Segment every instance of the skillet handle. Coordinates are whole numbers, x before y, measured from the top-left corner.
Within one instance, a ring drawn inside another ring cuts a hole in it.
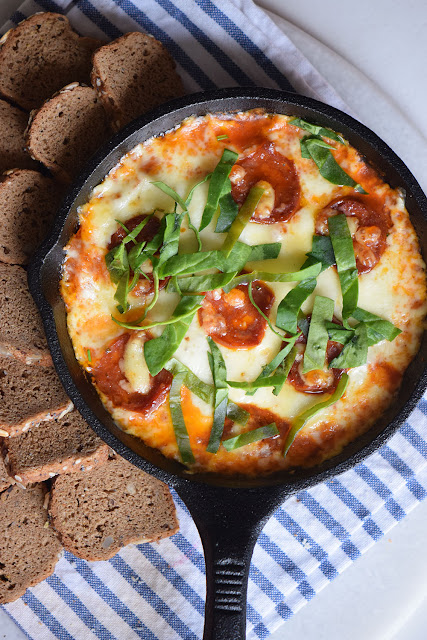
[[[260,532],[268,518],[290,493],[289,488],[277,487],[270,487],[254,489],[228,489],[180,481],[175,488],[191,513],[200,534],[204,550],[206,570],[206,593],[205,620],[203,640],[244,640],[246,633],[246,606],[249,569],[254,546]]]

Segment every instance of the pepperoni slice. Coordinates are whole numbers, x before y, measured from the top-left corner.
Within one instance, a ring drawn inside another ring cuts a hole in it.
[[[198,312],[199,323],[207,334],[216,342],[231,349],[244,349],[254,347],[262,341],[266,327],[266,321],[251,303],[248,293],[248,285],[240,285],[227,293],[220,290],[215,290],[206,294],[202,307]],[[254,281],[252,285],[253,299],[264,314],[268,314],[274,301],[274,295],[271,289],[264,283],[260,281]]]
[[[152,216],[151,218],[139,233],[136,239],[139,243],[152,240],[160,228],[160,221],[156,216]],[[127,234],[124,228],[119,225],[117,231],[112,235],[108,247],[109,251],[120,244]],[[133,231],[142,221],[148,217],[147,215],[139,215],[125,222],[125,225],[129,231]],[[129,250],[133,245],[133,243],[129,243]]]
[[[366,273],[372,270],[379,261],[386,247],[386,240],[391,224],[390,212],[385,205],[373,197],[361,195],[338,198],[332,201],[318,213],[316,220],[316,233],[327,236],[328,232],[327,221],[329,217],[343,212],[348,218],[357,218],[358,226],[353,237],[353,243],[357,266],[359,274]]]
[[[125,389],[129,383],[120,366],[120,362],[123,358],[126,345],[131,335],[125,333],[118,337],[109,347],[92,372],[94,380],[100,392],[106,395],[115,406],[144,414],[149,414],[160,406],[166,399],[171,386],[172,376],[168,371],[163,369],[157,376],[151,378],[151,386],[148,392],[144,394],[137,392],[130,392]]]
[[[312,394],[317,393],[333,393],[336,388],[344,370],[332,368],[327,371],[321,370],[315,370],[305,374],[302,373],[303,358],[307,340],[305,335],[301,334],[297,341],[299,347],[299,351],[292,366],[288,376],[287,381],[291,384],[299,391]],[[328,364],[339,355],[343,348],[343,345],[334,341],[328,341],[326,353],[326,360]],[[340,325],[343,324],[333,317],[333,322]],[[308,316],[309,321],[311,316]]]
[[[277,151],[272,143],[265,143],[248,155],[239,159],[229,175],[232,183],[232,197],[240,206],[244,202],[251,188],[260,181],[268,183],[274,191],[274,201],[271,211],[266,211],[259,207],[250,220],[257,223],[270,224],[288,221],[299,208],[300,198],[300,188],[299,179],[293,161],[289,159]]]

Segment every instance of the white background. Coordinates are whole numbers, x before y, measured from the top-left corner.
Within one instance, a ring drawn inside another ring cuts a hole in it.
[[[423,187],[427,190],[427,5],[425,0],[360,0],[356,3],[341,0],[258,0],[259,4],[281,16],[276,22],[338,91],[360,119],[378,134],[404,159]],[[427,502],[420,505],[389,533],[271,636],[271,640],[423,640],[427,637],[427,556],[425,544],[427,526]],[[24,637],[4,612],[0,611],[0,639],[17,640]],[[18,0],[0,0],[0,25],[6,21],[22,1]]]

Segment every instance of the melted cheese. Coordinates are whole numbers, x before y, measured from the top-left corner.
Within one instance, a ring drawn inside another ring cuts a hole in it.
[[[403,333],[391,343],[384,341],[369,349],[367,364],[350,371],[350,383],[345,397],[310,421],[298,435],[286,459],[277,450],[262,442],[228,453],[221,449],[216,455],[206,453],[206,444],[212,423],[212,408],[183,390],[183,410],[198,468],[226,472],[259,473],[289,466],[314,464],[336,453],[375,421],[390,401],[403,372],[418,350],[426,309],[425,272],[416,237],[400,195],[380,180],[351,147],[341,145],[336,157],[342,166],[369,191],[376,194],[390,210],[392,223],[386,249],[376,267],[359,278],[359,306],[393,322]],[[214,116],[190,118],[174,131],[142,143],[125,156],[94,191],[90,200],[80,211],[80,230],[67,246],[62,289],[68,312],[68,326],[78,361],[88,369],[87,350],[91,349],[91,358],[95,365],[110,342],[124,331],[110,320],[116,314],[115,286],[111,283],[104,259],[111,236],[117,229],[117,219],[124,222],[139,214],[173,210],[173,200],[151,183],[156,180],[164,181],[184,197],[199,180],[215,168],[224,147],[234,149],[229,141],[217,142],[216,135],[232,130],[235,122],[255,120],[259,115],[249,112],[228,120]],[[271,116],[263,133],[281,153],[294,161],[301,185],[301,207],[288,222],[275,224],[248,223],[239,240],[251,245],[280,241],[281,249],[277,260],[246,265],[266,271],[282,272],[298,270],[311,248],[316,213],[336,196],[352,194],[352,189],[334,185],[324,180],[311,160],[301,158],[299,141],[304,132],[288,125],[289,116]],[[100,395],[121,428],[141,437],[151,446],[159,448],[166,456],[179,458],[167,403],[147,417],[112,405],[108,398]],[[229,388],[230,399],[239,404],[250,404],[289,420],[319,401],[319,396],[300,392],[287,382],[277,397],[270,388],[262,388],[249,398],[242,390]],[[230,349],[219,345],[226,364],[228,380],[255,380],[263,368],[280,350],[281,340],[267,327],[261,344],[249,349]],[[213,383],[207,357],[208,342],[196,314],[175,356],[205,382]],[[127,342],[122,367],[131,390],[143,393],[149,388],[150,378],[143,356],[143,339],[137,333]],[[318,277],[315,291],[303,305],[304,313],[311,312],[315,294],[334,299],[336,317],[341,318],[342,298],[336,269],[330,268]],[[179,298],[163,290],[155,307],[148,315],[147,321],[163,320],[170,316]],[[192,223],[199,227],[208,191],[208,183],[203,183],[196,190],[189,209]],[[220,249],[226,235],[215,233],[215,219],[201,233],[203,250]],[[294,287],[293,283],[268,283],[276,297],[269,317],[274,322],[279,302]],[[185,222],[181,230],[180,253],[197,251],[196,238]],[[130,309],[125,317],[130,320],[139,316],[150,299],[130,294]],[[271,193],[258,206],[271,207]],[[162,334],[162,327],[151,330],[154,336]],[[355,223],[351,219],[350,228],[355,231]],[[243,151],[240,142],[234,150]]]

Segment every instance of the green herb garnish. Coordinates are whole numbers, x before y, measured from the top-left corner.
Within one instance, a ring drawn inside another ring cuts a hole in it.
[[[221,141],[227,139],[228,139],[228,135],[226,134],[221,135],[217,136],[217,141]]]
[[[297,334],[298,330],[297,322],[302,305],[313,292],[317,283],[316,278],[310,278],[302,281],[298,284],[290,291],[286,295],[280,303],[278,307],[276,321],[276,326],[293,335]]]
[[[370,312],[357,307],[353,312],[352,315],[357,321],[365,323],[367,327],[368,345],[371,346],[383,340],[393,341],[401,332],[401,330],[391,323]]]
[[[308,122],[300,118],[292,118],[289,122],[289,124],[305,130],[314,135],[323,136],[341,143],[345,145],[345,140],[335,132],[327,128],[317,125]]]
[[[356,327],[351,338],[346,343],[340,354],[329,364],[329,368],[348,369],[364,365],[367,361],[368,346],[367,327],[365,323],[359,323]]]
[[[333,394],[326,400],[316,404],[302,413],[297,417],[294,420],[291,428],[286,439],[283,454],[285,457],[297,434],[309,420],[322,410],[334,404],[344,395],[349,381],[349,376],[345,373],[343,373]]]
[[[253,214],[265,190],[256,186],[251,188],[244,203],[242,205],[225,238],[222,250],[226,256],[228,256]]]
[[[233,422],[242,426],[246,425],[250,418],[250,413],[245,410],[238,405],[230,401],[229,400],[227,408],[227,417]]]
[[[330,236],[333,248],[341,287],[343,302],[342,314],[344,327],[348,328],[347,319],[351,316],[357,307],[358,295],[358,274],[352,239],[346,216],[342,214],[328,218],[328,224]]]
[[[184,384],[185,374],[179,372],[173,379],[170,391],[169,400],[169,404],[174,431],[177,444],[181,459],[184,464],[191,464],[195,462],[194,456],[191,448],[188,431],[186,427],[181,405],[181,389]]]
[[[319,370],[324,368],[325,364],[326,352],[328,340],[328,332],[326,326],[326,322],[332,320],[334,309],[334,301],[328,298],[321,296],[316,296],[314,303],[303,361],[303,374],[307,373],[313,370]]]
[[[218,208],[221,196],[224,195],[224,185],[229,179],[229,175],[232,167],[235,163],[238,157],[238,154],[228,149],[224,149],[220,160],[211,175],[207,200],[202,216],[201,223],[199,229],[201,231],[210,224]]]
[[[279,432],[275,423],[271,423],[271,424],[246,432],[237,436],[223,441],[222,444],[227,451],[232,451],[239,448],[279,434]]]
[[[219,448],[224,428],[225,418],[227,414],[228,394],[228,389],[226,381],[226,368],[224,360],[220,350],[211,337],[207,338],[210,349],[208,353],[208,359],[214,382],[215,388],[213,424],[208,445],[206,450],[211,453],[216,453]]]
[[[87,358],[89,363],[92,363],[91,350],[89,349],[87,349]]]

